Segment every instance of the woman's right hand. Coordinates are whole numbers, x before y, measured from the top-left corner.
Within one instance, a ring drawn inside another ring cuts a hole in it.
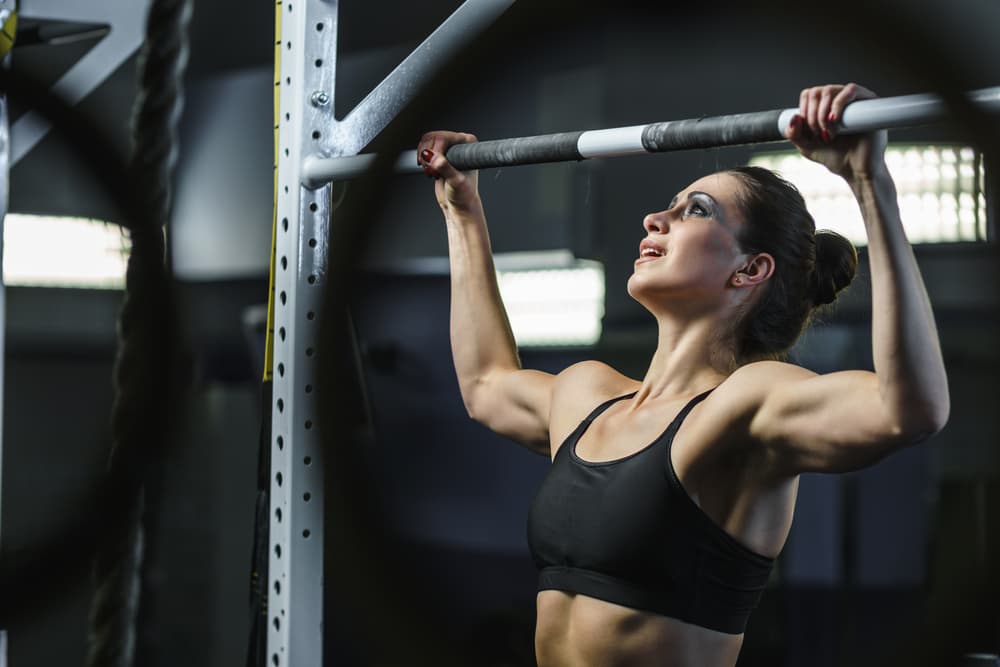
[[[832,172],[841,176],[850,182],[857,178],[865,178],[884,169],[884,154],[887,142],[887,131],[879,130],[867,133],[841,136],[836,135],[836,122],[842,118],[844,109],[847,105],[856,100],[876,98],[876,93],[854,83],[843,85],[826,85],[804,89],[800,94],[799,114],[795,116],[786,132],[786,137],[809,159],[824,165]]]
[[[435,193],[439,204],[443,210],[460,212],[472,210],[480,206],[477,187],[478,181],[478,171],[463,172],[456,169],[446,160],[445,153],[452,145],[478,141],[473,134],[444,131],[435,131],[424,134],[417,146],[417,155],[418,163],[427,175],[435,178]]]

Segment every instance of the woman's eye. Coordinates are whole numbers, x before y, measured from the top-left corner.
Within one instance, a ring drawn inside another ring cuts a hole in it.
[[[708,212],[706,208],[699,203],[693,202],[688,206],[687,213],[701,216],[702,215],[707,215]]]

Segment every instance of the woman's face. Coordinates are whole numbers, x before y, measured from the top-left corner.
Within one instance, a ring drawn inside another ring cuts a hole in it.
[[[677,195],[666,209],[646,216],[642,222],[646,235],[639,246],[633,274],[628,281],[628,294],[651,309],[657,304],[687,302],[710,308],[725,296],[727,284],[750,256],[740,250],[737,237],[743,218],[736,199],[741,183],[738,177],[725,172],[702,177]]]

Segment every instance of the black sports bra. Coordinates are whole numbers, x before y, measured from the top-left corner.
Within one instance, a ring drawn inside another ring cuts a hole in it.
[[[633,397],[634,393],[603,402],[570,434],[557,453],[532,505],[528,522],[528,544],[539,571],[539,590],[553,589],[574,592],[731,634],[743,633],[749,613],[756,607],[775,561],[753,551],[738,542],[709,518],[685,492],[671,463],[670,450],[675,433],[691,409],[709,394],[710,390],[690,400],[663,433],[648,446],[624,458],[603,462],[588,462],[576,456],[576,444],[591,422],[615,402]]]

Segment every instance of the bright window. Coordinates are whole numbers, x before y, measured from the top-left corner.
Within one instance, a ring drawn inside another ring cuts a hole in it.
[[[128,241],[117,225],[91,219],[9,213],[3,219],[3,280],[6,285],[57,287],[118,289],[123,288],[128,248]]]
[[[981,154],[969,147],[924,145],[890,145],[886,152],[886,163],[898,189],[898,201],[905,231],[911,243],[941,243],[986,241],[987,235],[983,161]],[[822,166],[803,157],[796,152],[759,154],[750,160],[750,164],[769,168],[776,171],[799,188],[816,223],[817,228],[834,230],[844,235],[856,245],[867,245],[867,238],[858,206],[846,183]]]

